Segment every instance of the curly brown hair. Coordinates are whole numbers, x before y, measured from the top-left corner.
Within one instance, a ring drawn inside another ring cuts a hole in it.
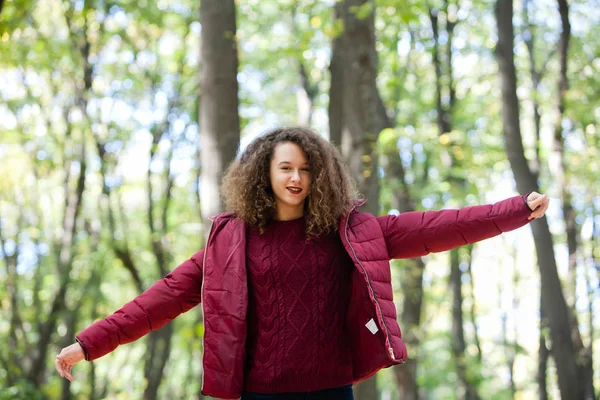
[[[311,178],[311,184],[309,194],[305,202],[304,216],[306,220],[306,234],[310,237],[337,230],[339,218],[349,210],[354,200],[358,199],[358,194],[337,148],[318,134],[310,129],[302,127],[287,127],[273,130],[255,139],[245,150],[241,156],[230,165],[223,179],[221,190],[227,208],[248,225],[257,226],[262,233],[264,226],[274,217],[276,204],[270,181],[270,165],[276,145],[289,142],[296,144],[303,150],[308,161]]]

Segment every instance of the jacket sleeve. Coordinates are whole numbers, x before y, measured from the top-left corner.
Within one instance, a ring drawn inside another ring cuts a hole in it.
[[[91,361],[100,357],[114,350],[118,345],[132,342],[154,330],[158,329],[176,317],[192,308],[201,302],[201,290],[203,275],[203,250],[201,250],[153,285],[140,295],[106,318],[98,321],[77,335],[76,339],[84,349],[86,360]]]
[[[449,210],[418,212],[407,212],[396,216],[390,215],[377,217],[385,237],[388,254],[390,259],[415,257],[427,255],[431,252],[439,252],[449,250],[463,245],[477,242],[515,229],[525,225],[529,222],[528,217],[531,213],[524,196],[515,196],[491,205],[482,205],[469,207],[457,210]]]

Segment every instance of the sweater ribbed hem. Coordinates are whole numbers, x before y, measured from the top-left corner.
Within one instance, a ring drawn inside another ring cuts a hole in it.
[[[309,392],[335,388],[351,384],[353,380],[351,373],[341,374],[338,370],[336,374],[327,374],[295,376],[284,377],[273,379],[262,379],[259,381],[253,381],[247,378],[244,387],[244,391],[249,392],[265,394],[300,392]]]

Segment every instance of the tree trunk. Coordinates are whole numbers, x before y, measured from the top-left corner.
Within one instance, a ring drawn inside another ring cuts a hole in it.
[[[588,305],[587,316],[590,342],[589,340],[588,350],[590,355],[590,364],[593,368],[594,362],[593,356],[594,354],[594,339],[596,334],[596,330],[594,324],[594,303],[596,296],[596,287],[594,287],[594,279],[593,275],[594,271],[591,267],[588,272],[586,281],[588,294]],[[592,226],[591,245],[589,251],[590,258],[594,264],[596,271],[600,274],[600,265],[597,265],[593,258],[597,251],[596,246],[598,235],[598,225],[595,219],[592,219]],[[594,393],[593,386],[594,388],[594,378],[592,374],[591,383],[592,381],[592,393]],[[593,203],[590,208],[593,210]],[[596,399],[600,395],[596,394]]]
[[[546,218],[531,223],[541,278],[541,286],[542,306],[548,319],[552,344],[551,352],[556,362],[560,392],[564,399],[577,400],[584,398],[584,389],[587,385],[583,378],[584,374],[578,363],[577,349],[571,337],[571,321],[558,274],[554,255],[553,242]],[[496,49],[496,55],[498,62],[503,105],[502,114],[507,155],[520,193],[528,193],[532,191],[539,191],[536,174],[531,171],[525,158],[519,122],[519,104],[516,92],[517,83],[513,55],[514,42],[513,35],[513,0],[498,0],[495,9],[498,28],[498,41]]]
[[[442,12],[435,8],[428,10],[431,23],[434,41],[433,46],[433,59],[435,74],[437,123],[439,135],[447,135],[453,130],[453,111],[455,107],[455,93],[452,63],[452,51],[453,32],[455,24],[447,19],[448,1],[444,1]],[[452,352],[458,381],[462,384],[458,392],[463,392],[459,397],[467,400],[478,399],[476,388],[471,384],[467,374],[466,343],[464,335],[462,275],[460,267],[459,249],[455,249],[450,252],[450,271],[449,286],[452,297]],[[455,176],[453,169],[459,167],[459,162],[455,158],[451,150],[453,146],[449,145],[442,150],[441,158],[446,170],[446,179],[458,183],[460,188],[464,188],[466,182],[461,178]],[[443,62],[440,45],[440,15],[445,15],[445,31],[447,35],[446,45],[444,49],[445,58]],[[446,80],[444,80],[444,70],[446,74]],[[446,86],[441,83],[447,81]]]
[[[529,53],[530,66],[529,70],[532,83],[533,93],[532,101],[534,122],[534,131],[536,142],[536,156],[532,166],[530,166],[532,173],[537,176],[539,174],[541,162],[540,157],[540,138],[541,120],[539,100],[539,88],[543,74],[537,69],[534,49],[536,26],[532,25],[529,15],[529,0],[525,0],[522,5],[523,9],[524,29],[523,38]],[[538,347],[538,367],[536,379],[537,380],[539,400],[548,400],[547,379],[547,370],[549,355],[549,351],[546,338],[547,322],[542,310],[540,297],[540,317]],[[514,363],[510,363],[511,372]]]
[[[376,85],[377,63],[374,28],[374,15],[375,3],[371,0],[343,0],[335,10],[343,21],[344,29],[337,43],[343,61],[340,69],[342,74],[341,121],[331,121],[341,125],[341,150],[361,193],[367,198],[368,202],[363,209],[376,215],[379,211],[378,199],[379,195],[379,179],[377,173],[378,159],[376,151],[376,143],[380,132],[391,125],[384,108]],[[369,7],[370,11],[367,16],[361,19],[356,17],[357,10]],[[332,80],[339,79],[332,76]]]
[[[423,297],[423,276],[425,265],[421,258],[407,260],[406,273],[401,283],[401,289],[404,295],[403,300],[403,308],[401,312],[401,316],[403,339],[408,347],[409,357],[404,364],[394,367],[394,373],[398,386],[399,398],[405,400],[419,400],[419,389],[417,381],[418,351],[420,345],[419,330],[421,321]],[[416,351],[417,355],[411,353]]]
[[[340,148],[341,144],[343,115],[344,65],[344,50],[342,37],[335,37],[332,42],[332,51],[329,69],[331,82],[330,84],[328,109],[329,123],[329,140],[334,144]],[[334,13],[337,19],[341,19],[343,14],[341,8],[343,3],[336,2],[334,6]]]
[[[298,57],[299,77],[301,85],[297,93],[298,123],[303,126],[310,126],[310,124],[312,119],[314,100],[317,93],[315,89],[311,84],[302,59]]]
[[[406,260],[404,271],[401,283],[401,291],[403,295],[403,304],[400,317],[403,339],[408,348],[409,356],[405,363],[394,367],[394,373],[398,386],[399,398],[405,400],[419,400],[419,388],[417,382],[418,352],[420,343],[419,330],[421,321],[423,297],[423,276],[425,264],[421,258]],[[394,188],[392,200],[392,208],[398,209],[402,213],[415,211],[415,206],[405,179],[405,172],[396,146],[386,150],[386,153],[382,159],[382,163],[386,171],[386,176]]]
[[[592,352],[583,345],[578,326],[578,320],[576,312],[577,295],[576,291],[578,238],[577,232],[576,215],[572,205],[572,196],[569,189],[564,151],[564,138],[566,134],[561,127],[565,111],[565,96],[569,86],[567,71],[568,61],[568,53],[571,30],[569,18],[569,6],[567,0],[557,0],[561,22],[562,29],[558,46],[560,62],[556,119],[553,140],[553,150],[558,160],[556,173],[561,196],[563,215],[566,225],[568,260],[568,288],[567,292],[571,298],[569,311],[571,315],[572,338],[579,355],[578,363],[584,376],[580,378],[584,388],[584,398],[589,399],[595,399],[595,393],[593,385],[593,375]]]
[[[470,400],[479,399],[476,390],[470,383],[467,373],[466,348],[466,343],[464,335],[464,326],[462,304],[463,306],[462,281],[462,273],[460,269],[459,249],[454,249],[450,251],[450,271],[449,284],[452,295],[452,353],[454,358],[457,376],[458,380],[461,385],[462,393],[461,397],[466,400]]]
[[[537,379],[539,400],[548,400],[547,379],[547,374],[548,362],[550,351],[547,346],[546,335],[547,337],[548,324],[544,309],[542,306],[543,299],[541,295],[540,302],[540,329],[539,336],[538,359],[538,364]]]
[[[523,39],[528,50],[530,63],[529,70],[532,83],[532,100],[534,123],[534,132],[536,141],[535,152],[536,156],[530,167],[535,174],[539,174],[541,162],[540,157],[540,140],[541,120],[539,99],[540,91],[540,84],[542,79],[546,64],[550,57],[547,58],[542,68],[539,71],[536,65],[534,46],[536,34],[536,26],[532,24],[529,15],[529,8],[530,0],[524,0],[522,4],[524,25]]]
[[[506,362],[509,375],[509,384],[510,398],[513,399],[515,398],[516,391],[514,371],[515,357],[514,348],[509,342],[508,337],[508,312],[503,310],[501,314],[501,318],[502,342],[505,352],[506,356]],[[502,306],[502,289],[500,286],[498,296],[498,302],[500,309]]]
[[[330,139],[340,145],[341,151],[353,177],[357,182],[358,189],[368,200],[363,210],[378,216],[379,210],[379,194],[378,157],[376,150],[376,143],[380,132],[391,125],[387,116],[376,85],[377,63],[374,28],[375,4],[374,0],[343,0],[334,6],[335,17],[343,21],[344,30],[339,37],[334,40],[332,51],[332,62],[330,66],[332,77],[329,111],[330,125]],[[355,395],[358,400],[379,399],[375,376],[359,384],[355,388]],[[364,17],[358,18],[356,13],[360,10],[365,11]]]
[[[238,63],[236,29],[236,8],[234,0],[202,0],[200,9],[201,35],[201,51],[200,84],[201,98],[199,110],[201,161],[201,179],[200,192],[203,221],[207,221],[209,217],[222,211],[223,207],[219,192],[220,180],[228,164],[235,159],[240,139],[240,124],[238,110],[238,84],[237,79]]]
[[[12,254],[7,251],[6,240],[3,231],[3,225],[5,224],[6,216],[0,215],[0,249],[6,269],[6,286],[9,314],[9,327],[8,332],[6,376],[7,387],[14,386],[18,377],[18,371],[23,370],[23,365],[16,352],[18,347],[17,328],[21,328],[22,323],[19,311],[20,306],[18,300],[18,294],[19,290],[18,283],[19,276],[17,269],[18,259],[21,253],[21,248],[17,236],[10,239],[17,245]],[[18,226],[17,232],[23,231],[22,222],[23,218],[22,213],[18,218],[17,226]],[[17,204],[22,202],[16,200]],[[18,204],[22,207],[22,204]]]
[[[469,244],[468,248],[469,256],[470,261],[466,273],[469,279],[469,286],[471,305],[469,312],[469,317],[471,324],[473,328],[474,336],[473,340],[477,351],[476,358],[481,367],[482,361],[482,354],[481,343],[479,337],[479,327],[477,322],[477,318],[475,288],[474,277],[472,271],[472,264],[473,246]]]
[[[47,365],[46,359],[53,334],[60,315],[65,308],[65,300],[70,279],[70,273],[75,255],[76,227],[81,209],[87,169],[85,140],[83,140],[79,157],[80,169],[75,190],[68,194],[64,214],[62,234],[58,251],[57,263],[59,267],[59,288],[53,299],[47,319],[41,326],[39,338],[31,371],[28,378],[38,387],[42,384]],[[65,188],[69,188],[69,182],[65,182]],[[65,165],[65,170],[71,167]]]
[[[95,363],[91,362],[90,365],[90,372],[88,376],[88,380],[90,389],[90,395],[89,400],[95,400],[99,399],[99,392],[97,385],[97,376],[95,367]],[[96,320],[98,313],[96,304],[94,304],[91,311],[91,320]],[[99,290],[100,284],[98,284],[95,291],[98,292]]]
[[[73,339],[76,334],[76,321],[78,314],[78,310],[70,310],[66,319],[67,331],[62,342],[62,348],[66,347],[73,343]],[[65,379],[61,380],[62,391],[61,396],[61,400],[72,400],[73,396],[70,390],[71,384],[70,380]]]
[[[199,104],[200,148],[200,196],[201,214],[204,224],[204,237],[207,241],[210,228],[209,217],[223,211],[223,205],[219,192],[220,180],[227,167],[235,158],[240,139],[240,123],[238,111],[238,83],[237,79],[238,63],[236,28],[236,6],[234,0],[201,0],[200,11],[200,21],[202,26],[201,37],[200,98]],[[203,316],[199,313],[198,322],[203,324]],[[197,395],[199,399],[205,398],[200,391]]]
[[[147,357],[144,368],[144,376],[147,384],[143,396],[143,400],[153,400],[158,398],[158,390],[163,378],[164,368],[169,357],[171,345],[171,340],[173,332],[173,323],[168,323],[158,330],[150,333],[148,338],[147,353]]]
[[[558,0],[559,10],[562,29],[558,46],[559,51],[560,65],[557,98],[557,108],[552,147],[556,161],[553,171],[560,191],[563,214],[566,225],[568,260],[568,273],[569,275],[567,292],[570,299],[571,308],[575,311],[576,295],[576,271],[577,235],[575,219],[575,213],[571,204],[572,198],[568,187],[566,166],[564,156],[564,136],[568,132],[563,132],[562,123],[565,110],[565,94],[569,86],[567,74],[568,48],[570,37],[569,7],[566,0]]]
[[[29,374],[29,378],[35,386],[41,386],[48,365],[46,359],[53,334],[54,334],[58,320],[65,308],[65,302],[68,288],[71,279],[70,274],[75,256],[76,236],[86,182],[87,165],[86,158],[86,135],[84,130],[79,138],[79,143],[74,143],[73,148],[80,146],[77,160],[65,160],[63,167],[65,174],[64,186],[65,202],[62,227],[60,235],[55,241],[56,264],[58,268],[58,275],[59,287],[53,299],[47,319],[40,325],[39,338],[33,359],[32,368]],[[80,86],[73,105],[79,107],[85,121],[89,121],[87,114],[87,104],[93,81],[93,66],[90,61],[90,55],[91,43],[87,34],[87,19],[89,11],[89,5],[86,1],[82,11],[84,22],[79,34],[74,30],[72,18],[72,9],[66,10],[65,15],[73,50],[81,56],[81,68],[80,75],[73,80]],[[74,190],[70,186],[72,161],[78,162],[80,166]],[[67,137],[73,138],[73,127],[70,121],[67,121]]]
[[[519,348],[518,324],[513,323],[513,342],[511,346],[512,350],[508,361],[510,373],[510,387],[513,400],[514,399],[517,391],[515,380],[514,367],[515,361],[518,354]],[[512,292],[512,315],[515,316],[519,315],[519,299],[516,292],[520,282],[520,277],[519,266],[517,260],[516,249],[513,256],[513,269]]]
[[[169,149],[165,162],[167,166],[162,177],[165,182],[163,193],[159,196],[154,193],[152,182],[152,172],[151,165],[155,158],[158,145],[162,137],[171,131],[171,122],[167,120],[162,123],[154,126],[151,130],[153,141],[150,150],[147,174],[147,207],[148,224],[150,232],[150,244],[156,263],[159,277],[165,276],[173,258],[171,252],[168,239],[168,228],[167,224],[169,207],[171,200],[173,181],[170,171],[173,153],[173,143]],[[163,378],[164,370],[170,354],[173,326],[169,323],[158,330],[150,332],[148,339],[148,346],[144,368],[144,376],[147,384],[143,396],[144,400],[155,400],[158,396],[158,390]],[[155,218],[155,197],[162,199],[162,207],[159,218]],[[168,109],[177,108],[177,97],[175,96],[168,101]]]
[[[9,314],[8,342],[6,347],[8,355],[6,369],[6,381],[8,388],[14,385],[19,375],[14,373],[22,369],[21,361],[16,353],[18,339],[17,336],[17,327],[21,327],[21,318],[19,314],[19,303],[17,297],[19,290],[18,282],[19,276],[17,272],[17,261],[21,252],[19,241],[15,236],[12,240],[17,245],[12,254],[7,251],[6,240],[3,231],[3,225],[5,224],[6,216],[0,215],[0,249],[6,269],[6,286]],[[22,231],[21,223],[22,217],[19,217],[18,228],[18,232]]]
[[[297,121],[300,126],[310,126],[312,118],[315,98],[318,93],[318,89],[317,85],[312,84],[305,66],[302,54],[300,53],[297,57],[298,68],[300,87],[296,94],[297,96]],[[302,33],[296,23],[296,11],[298,4],[294,3],[292,6],[291,18],[292,30],[294,37],[299,37]]]

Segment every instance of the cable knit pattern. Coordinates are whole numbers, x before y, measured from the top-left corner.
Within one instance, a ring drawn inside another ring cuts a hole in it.
[[[352,383],[352,359],[345,329],[345,319],[349,298],[349,284],[352,261],[344,250],[340,237],[336,233],[306,241],[304,219],[288,221],[272,221],[261,236],[256,228],[248,229],[247,246],[249,297],[247,351],[245,390],[262,393],[274,393],[321,390]]]
[[[277,356],[277,349],[279,342],[279,323],[280,304],[276,290],[272,290],[276,281],[271,263],[272,261],[269,242],[273,240],[272,231],[267,233],[263,240],[251,240],[252,251],[247,251],[248,264],[254,267],[248,270],[249,286],[249,309],[261,311],[257,318],[248,318],[248,331],[253,332],[260,328],[264,334],[253,338],[252,345],[247,347],[247,361],[252,360],[253,366],[256,366],[263,376],[275,380],[275,360]],[[249,234],[249,238],[259,238],[253,234]]]

